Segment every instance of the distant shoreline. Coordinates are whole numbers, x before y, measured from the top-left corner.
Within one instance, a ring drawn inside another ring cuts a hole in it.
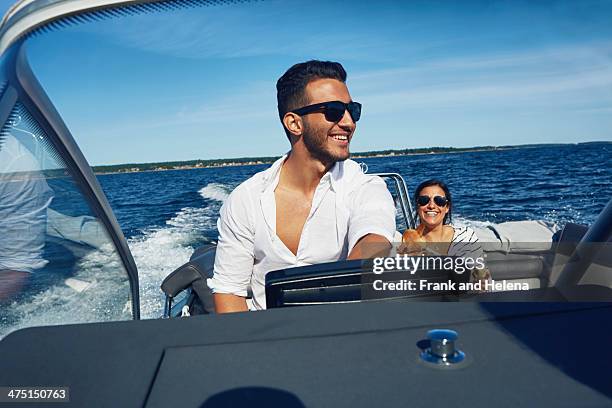
[[[201,168],[212,168],[270,164],[281,156],[269,156],[267,157],[257,157],[226,159],[215,159],[145,163],[92,166],[95,175],[100,175],[145,172],[153,172],[173,170],[187,170]],[[351,159],[359,159],[385,157],[395,157],[438,154],[501,151],[520,149],[544,147],[598,144],[607,144],[612,142],[601,141],[601,142],[567,143],[541,144],[494,146],[480,146],[463,148],[443,147],[436,147],[405,149],[396,149],[351,153]]]

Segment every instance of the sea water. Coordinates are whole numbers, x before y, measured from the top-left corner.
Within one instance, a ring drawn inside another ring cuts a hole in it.
[[[595,143],[591,144],[525,147],[514,149],[441,154],[428,154],[354,159],[367,164],[369,173],[398,172],[405,178],[411,195],[419,182],[435,177],[446,182],[453,196],[453,224],[458,225],[489,225],[507,221],[542,220],[557,228],[568,222],[591,224],[612,196],[612,143]],[[159,317],[164,299],[158,285],[170,272],[188,260],[194,249],[206,242],[217,238],[216,222],[220,207],[234,188],[253,174],[266,169],[269,165],[246,166],[100,175],[99,180],[125,234],[139,270],[142,316],[146,318]]]

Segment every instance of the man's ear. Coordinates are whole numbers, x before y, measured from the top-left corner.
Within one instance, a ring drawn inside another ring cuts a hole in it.
[[[303,125],[302,118],[298,115],[291,112],[287,112],[284,116],[282,121],[285,127],[293,136],[300,137],[303,132]]]

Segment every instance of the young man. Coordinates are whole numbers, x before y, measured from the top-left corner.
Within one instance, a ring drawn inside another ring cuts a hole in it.
[[[235,189],[221,208],[218,223],[219,239],[214,268],[214,277],[208,281],[213,290],[217,313],[246,311],[247,288],[251,284],[253,295],[253,308],[265,309],[265,274],[273,270],[339,260],[364,258],[373,255],[375,251],[389,247],[395,231],[395,206],[384,182],[379,178],[363,174],[358,164],[349,159],[349,146],[361,113],[361,105],[352,101],[346,83],[346,73],[340,63],[321,61],[310,61],[292,66],[277,82],[277,98],[280,118],[291,144],[291,151],[268,169],[253,176]]]

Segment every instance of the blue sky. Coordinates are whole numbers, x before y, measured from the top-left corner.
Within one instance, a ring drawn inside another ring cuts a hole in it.
[[[181,160],[282,154],[289,146],[276,114],[275,82],[291,64],[313,58],[336,60],[345,66],[352,98],[363,103],[364,111],[351,147],[352,151],[433,146],[465,146],[612,140],[612,2],[406,2],[354,3],[265,1],[245,5],[213,6],[130,17],[74,26],[29,40],[28,53],[34,71],[92,164]]]
[[[4,15],[6,12],[14,2],[12,1],[0,0],[0,14]]]

